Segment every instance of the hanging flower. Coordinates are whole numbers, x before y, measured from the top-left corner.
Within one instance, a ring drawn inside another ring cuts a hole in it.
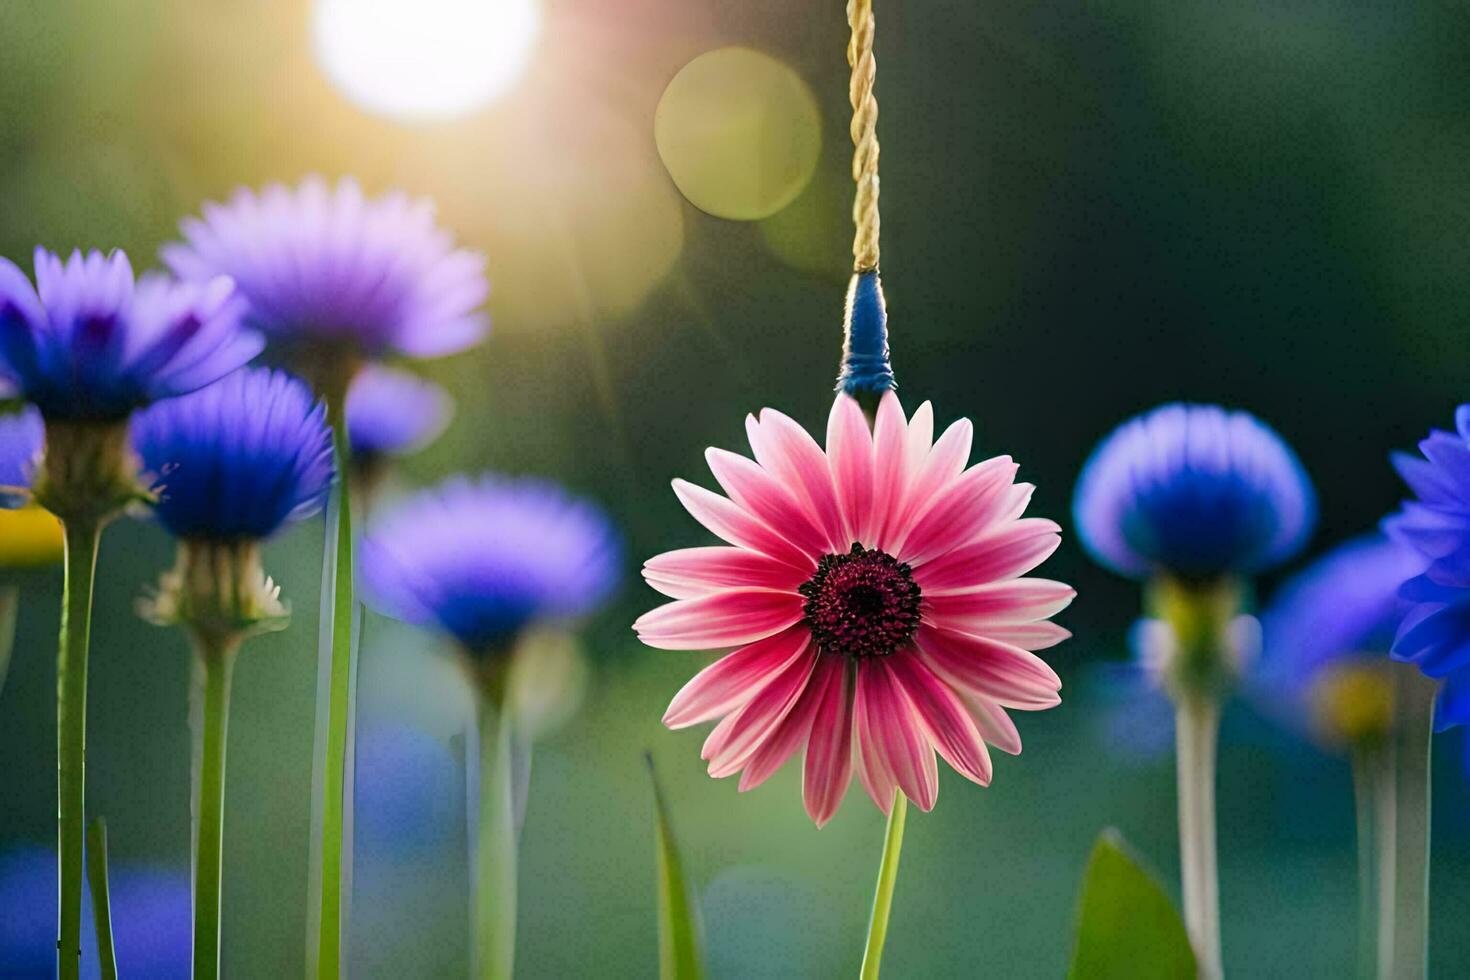
[[[448,425],[453,413],[453,401],[445,389],[410,372],[371,364],[357,376],[349,390],[347,401],[348,428],[354,460],[409,455],[422,449],[440,436]]]
[[[1424,562],[1415,552],[1378,534],[1368,534],[1338,547],[1284,584],[1264,616],[1265,655],[1254,679],[1265,695],[1285,699],[1287,713],[1297,721],[1302,705],[1310,709],[1312,726],[1328,743],[1353,745],[1380,741],[1388,735],[1393,719],[1393,679],[1387,654],[1409,605],[1398,594],[1403,583],[1423,570]]]
[[[252,359],[264,344],[260,335],[239,329],[240,308],[227,277],[211,277],[196,284],[177,284],[158,274],[146,274],[136,281],[125,253],[75,252],[66,261],[39,247],[34,254],[35,289],[13,263],[0,258],[0,377],[14,386],[20,397],[35,404],[47,420],[121,420],[136,408],[207,385]]]
[[[180,542],[178,565],[167,576],[149,615],[164,622],[185,621],[194,626],[233,634],[282,617],[275,589],[261,571],[259,544],[289,524],[321,511],[334,474],[331,440],[321,405],[302,382],[281,371],[257,368],[242,370],[203,390],[158,404],[139,414],[133,421],[132,441],[147,471],[159,479],[156,517]]]
[[[1034,487],[1014,482],[1017,466],[1004,456],[968,467],[972,425],[960,419],[934,442],[932,412],[927,402],[907,422],[896,394],[883,394],[872,434],[854,397],[838,395],[829,418],[825,453],[791,418],[769,409],[746,421],[755,460],[713,448],[705,456],[727,497],[676,479],[675,492],[690,514],[729,545],[676,550],[649,560],[643,573],[651,586],[675,600],[642,616],[633,626],[644,643],[665,650],[740,648],[695,676],[675,697],[663,719],[673,729],[721,718],[703,747],[712,777],[743,772],[739,788],[752,789],[804,747],[804,800],[808,814],[821,826],[836,812],[855,768],[877,806],[888,812],[897,788],[926,811],[933,807],[938,788],[935,752],[965,777],[985,786],[992,779],[988,743],[1008,753],[1020,752],[1020,738],[1005,709],[1037,710],[1059,703],[1060,679],[1033,651],[1052,646],[1070,634],[1046,620],[1069,604],[1075,591],[1060,582],[1021,577],[1056,549],[1059,527],[1051,521],[1021,517]]]
[[[457,477],[392,507],[373,522],[360,547],[360,576],[365,600],[378,611],[412,624],[436,628],[451,635],[465,653],[480,659],[498,654],[533,622],[574,618],[592,610],[606,598],[616,582],[621,553],[615,533],[606,516],[592,504],[571,497],[551,482],[527,478],[513,479],[487,475],[476,479]]]
[[[181,225],[184,241],[164,246],[161,258],[179,277],[196,282],[222,274],[232,276],[249,305],[247,321],[291,353],[319,384],[346,361],[355,362],[394,353],[424,358],[452,353],[477,343],[488,330],[488,318],[476,311],[489,293],[480,254],[454,247],[450,235],[436,224],[433,203],[394,192],[368,200],[353,179],[343,179],[333,186],[313,175],[293,189],[274,183],[257,192],[239,188],[226,204],[206,203],[202,218],[187,218]]]
[[[1249,414],[1206,405],[1169,404],[1126,422],[1100,443],[1084,467],[1075,495],[1074,516],[1083,545],[1096,560],[1124,577],[1145,578],[1162,574],[1195,581],[1261,572],[1289,558],[1303,546],[1315,522],[1315,494],[1296,456],[1274,431]]]
[[[1470,404],[1456,410],[1456,433],[1434,431],[1418,445],[1423,458],[1397,452],[1393,458],[1394,466],[1416,496],[1383,524],[1386,534],[1415,551],[1427,565],[1423,573],[1407,581],[1400,594],[1412,605],[1398,631],[1391,653],[1395,659],[1415,664],[1428,677],[1443,680],[1437,703],[1435,724],[1438,731],[1470,720]]]

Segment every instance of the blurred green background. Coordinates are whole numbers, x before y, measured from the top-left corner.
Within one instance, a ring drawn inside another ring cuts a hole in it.
[[[482,349],[423,368],[454,391],[460,412],[448,436],[403,468],[405,485],[482,467],[550,475],[607,505],[628,538],[628,587],[583,638],[595,665],[583,711],[538,747],[524,841],[519,964],[522,977],[653,976],[657,964],[650,795],[641,753],[653,750],[703,902],[712,971],[718,977],[849,976],[856,971],[884,820],[856,788],[827,829],[810,826],[790,767],[750,795],[702,774],[699,732],[664,732],[661,710],[704,657],[640,649],[627,625],[657,598],[636,581],[637,560],[706,539],[667,490],[671,476],[705,479],[704,446],[741,446],[744,413],[771,404],[820,427],[831,396],[848,259],[845,21],[840,0],[545,0],[543,30],[524,77],[494,105],[457,121],[407,126],[362,113],[333,89],[314,62],[304,2],[56,1],[0,4],[0,252],[27,267],[32,245],[124,247],[143,268],[183,215],[243,184],[340,174],[435,197],[444,223],[489,258],[495,333]],[[885,273],[897,374],[909,405],[932,398],[940,419],[974,418],[979,452],[1013,454],[1038,488],[1033,512],[1068,522],[1071,485],[1090,446],[1123,416],[1166,399],[1215,400],[1255,410],[1298,447],[1323,496],[1316,550],[1372,525],[1402,494],[1385,454],[1412,444],[1467,397],[1470,9],[1452,4],[878,3]],[[1070,538],[1043,573],[1076,584],[1080,597],[1061,619],[1077,636],[1050,655],[1066,685],[1060,709],[1019,719],[1026,753],[1001,760],[987,791],[946,772],[935,812],[911,815],[886,964],[893,977],[1059,977],[1067,962],[1078,875],[1096,832],[1118,825],[1177,893],[1172,758],[1141,708],[1119,726],[1092,665],[1121,659],[1138,592],[1091,566]],[[1221,890],[1227,970],[1238,976],[1345,976],[1352,969],[1356,899],[1349,768],[1239,706],[1227,722],[1220,769]],[[237,671],[228,791],[224,957],[227,976],[299,976],[304,956],[320,521],[271,546],[267,564],[297,609],[294,628],[252,644]],[[89,808],[108,817],[114,862],[189,867],[188,655],[180,636],[141,624],[132,603],[171,559],[163,533],[144,522],[121,522],[104,539],[91,674]],[[696,54],[734,43],[780,58],[808,82],[821,110],[821,153],[813,180],[787,209],[759,223],[722,222],[682,200],[654,151],[653,112],[669,79]],[[416,841],[358,833],[353,975],[451,977],[464,966],[464,841],[453,779],[428,780],[408,763]],[[54,832],[54,637],[60,573],[27,577],[14,668],[0,698],[0,848],[49,843]],[[369,616],[360,678],[362,730],[418,730],[453,761],[463,704],[433,638]],[[1470,818],[1458,735],[1437,740],[1432,966],[1435,976],[1470,976]]]

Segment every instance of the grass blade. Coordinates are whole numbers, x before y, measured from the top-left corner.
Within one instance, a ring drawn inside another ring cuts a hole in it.
[[[683,864],[675,842],[668,807],[661,790],[651,753],[646,755],[655,802],[655,831],[658,889],[660,953],[660,980],[697,980],[704,975],[700,953],[698,909],[687,882]]]

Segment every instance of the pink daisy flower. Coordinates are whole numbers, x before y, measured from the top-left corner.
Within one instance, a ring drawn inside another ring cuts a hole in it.
[[[674,550],[647,561],[643,574],[651,586],[675,600],[645,614],[633,626],[645,645],[672,650],[738,648],[695,676],[674,698],[662,720],[673,730],[720,718],[701,753],[715,778],[741,773],[740,790],[756,787],[804,747],[803,795],[807,812],[820,827],[837,811],[854,772],[885,814],[899,790],[926,812],[934,806],[938,785],[936,754],[976,784],[988,785],[993,771],[987,744],[1016,755],[1022,744],[1006,709],[1039,710],[1059,704],[1060,680],[1035,653],[1070,635],[1047,619],[1068,605],[1075,591],[1063,583],[1023,576],[1056,550],[1059,525],[1021,516],[1035,487],[1014,482],[1017,467],[1009,457],[996,457],[967,468],[973,426],[961,418],[934,441],[932,408],[926,401],[908,421],[895,393],[884,394],[871,430],[855,399],[839,394],[829,417],[825,452],[794,420],[769,408],[746,422],[755,460],[712,447],[705,455],[726,497],[678,479],[673,489],[690,514],[729,545]]]

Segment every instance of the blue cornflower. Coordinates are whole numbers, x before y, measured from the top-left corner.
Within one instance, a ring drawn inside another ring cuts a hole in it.
[[[346,405],[351,448],[354,459],[406,455],[417,451],[435,440],[447,427],[453,412],[453,401],[442,387],[409,372],[376,365],[368,365],[355,378],[349,390]]]
[[[209,384],[254,358],[265,342],[258,333],[240,328],[241,308],[228,277],[212,277],[195,284],[177,284],[161,274],[146,274],[136,281],[125,253],[75,252],[66,261],[39,247],[34,254],[35,289],[16,265],[0,258],[0,381],[37,406],[48,421],[116,421],[157,400],[183,394]]]
[[[1143,579],[1162,573],[1193,582],[1262,571],[1290,557],[1306,542],[1315,521],[1315,496],[1308,477],[1295,454],[1274,431],[1247,413],[1203,405],[1169,404],[1124,423],[1099,445],[1085,466],[1075,492],[1074,515],[1083,544],[1096,560],[1124,576]]]
[[[226,204],[206,203],[202,219],[188,218],[181,225],[184,241],[164,247],[162,260],[180,277],[195,282],[223,274],[231,276],[249,305],[247,321],[287,348],[328,350],[354,358],[373,358],[394,352],[422,358],[452,353],[478,342],[488,330],[488,318],[477,311],[489,292],[481,254],[453,247],[451,236],[436,224],[433,203],[394,193],[367,200],[354,180],[345,179],[332,186],[314,175],[293,189],[274,183],[257,192],[240,188]]]
[[[310,516],[322,508],[334,474],[331,439],[323,407],[302,382],[281,371],[255,368],[242,370],[203,390],[158,404],[135,416],[132,428],[133,443],[147,471],[162,481],[156,513],[169,532],[184,539],[231,540],[268,538],[287,523]]]
[[[27,502],[25,494],[17,491],[30,486],[36,462],[42,450],[44,438],[44,427],[39,412],[30,406],[18,412],[0,416],[0,507],[11,508],[22,506]]]
[[[1284,584],[1262,618],[1265,632],[1264,655],[1253,679],[1263,698],[1282,704],[1293,721],[1303,721],[1298,709],[1305,703],[1312,710],[1317,731],[1330,741],[1352,743],[1386,737],[1392,718],[1394,685],[1387,654],[1410,605],[1398,594],[1403,583],[1423,570],[1425,562],[1415,551],[1373,532],[1339,546]]]
[[[1470,721],[1470,404],[1456,410],[1456,433],[1434,431],[1418,445],[1423,458],[1396,452],[1392,463],[1417,497],[1383,523],[1386,534],[1417,552],[1427,565],[1423,573],[1407,581],[1400,594],[1413,605],[1399,628],[1391,653],[1395,659],[1415,663],[1426,676],[1443,680],[1437,703],[1436,728],[1440,730]]]
[[[511,479],[489,475],[474,479],[457,477],[392,507],[377,519],[360,545],[360,579],[366,601],[381,612],[416,625],[436,627],[452,635],[470,655],[487,655],[501,648],[534,621],[578,616],[593,609],[609,594],[619,576],[620,546],[612,524],[598,507],[572,497],[550,482],[531,478]]]
[[[121,975],[162,979],[190,977],[190,888],[184,875],[154,868],[116,864],[110,869],[109,882],[115,950]],[[54,977],[56,973],[56,930],[57,880],[55,852],[37,847],[26,847],[0,854],[0,977]],[[93,929],[82,929],[82,977],[91,979],[101,976]],[[90,895],[84,891],[83,921],[91,923]]]

